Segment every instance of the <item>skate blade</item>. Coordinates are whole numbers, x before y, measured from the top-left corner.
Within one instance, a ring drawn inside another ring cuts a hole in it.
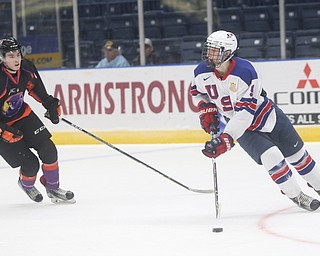
[[[77,201],[73,198],[69,200],[64,200],[57,198],[51,198],[51,202],[55,204],[75,204],[76,202]]]

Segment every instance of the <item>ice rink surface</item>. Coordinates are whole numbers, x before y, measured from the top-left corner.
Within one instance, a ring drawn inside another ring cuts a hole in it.
[[[42,203],[34,203],[17,187],[18,169],[10,169],[4,161],[0,160],[1,179],[0,210],[0,256],[43,256],[202,256],[223,255],[227,256],[252,255],[267,256],[288,255],[292,256],[317,255],[320,250],[320,211],[308,212],[297,207],[281,193],[263,168],[255,164],[242,150],[238,145],[231,151],[217,159],[220,200],[222,207],[220,220],[215,218],[213,194],[199,194],[191,192],[105,145],[92,145],[88,146],[59,146],[61,187],[73,190],[76,196],[77,203],[73,205],[54,205],[49,201],[41,184],[37,181],[37,186],[45,196]],[[166,144],[162,145],[114,145],[191,188],[212,189],[212,161],[201,154],[202,144]],[[318,163],[320,163],[320,143],[309,143],[305,146]],[[305,192],[316,197],[315,192],[306,186],[300,176],[296,175]],[[212,227],[224,227],[224,233],[212,233]]]

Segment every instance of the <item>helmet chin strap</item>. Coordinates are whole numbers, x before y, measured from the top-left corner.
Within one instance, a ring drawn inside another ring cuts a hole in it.
[[[218,68],[222,66],[222,65],[228,61],[233,57],[234,53],[233,53],[229,55],[226,59],[222,61],[217,65],[216,64],[216,68]]]

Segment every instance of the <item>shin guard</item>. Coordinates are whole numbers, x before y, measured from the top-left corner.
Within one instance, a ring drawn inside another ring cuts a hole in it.
[[[297,171],[317,192],[320,191],[320,169],[317,165],[314,160],[311,156],[307,151],[304,151],[304,153],[302,157],[301,157],[296,161],[289,162],[291,163],[291,164]]]
[[[58,161],[55,162],[51,164],[44,164],[42,165],[42,169],[46,183],[46,188],[51,190],[54,189],[58,189],[59,187],[59,170]]]
[[[301,190],[298,184],[292,174],[292,172],[289,167],[285,160],[283,159],[280,163],[272,168],[268,171],[272,179],[279,187],[289,198],[293,198],[297,196],[301,191]]]
[[[20,169],[20,175],[21,185],[24,189],[29,190],[33,188],[36,180],[36,176],[28,177],[29,176],[24,176],[21,171]]]

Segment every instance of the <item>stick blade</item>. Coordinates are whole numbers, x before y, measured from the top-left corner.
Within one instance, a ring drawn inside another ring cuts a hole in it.
[[[188,190],[193,192],[207,194],[211,194],[215,191],[209,189],[205,190],[201,189],[198,189],[188,188]]]

